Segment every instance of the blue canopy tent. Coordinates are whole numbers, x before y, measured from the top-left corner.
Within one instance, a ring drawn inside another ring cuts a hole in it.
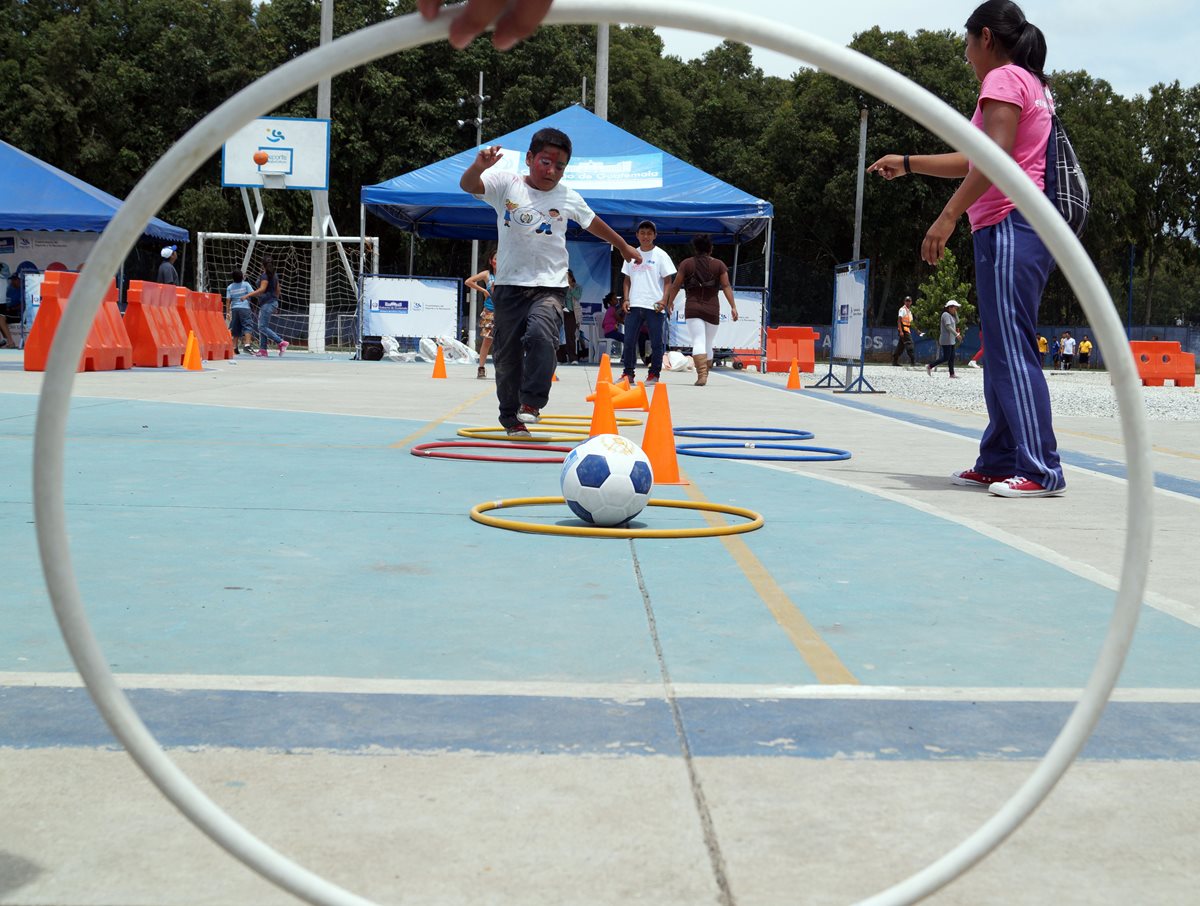
[[[120,207],[122,201],[36,158],[5,142],[0,141],[0,230],[102,232]],[[189,236],[186,230],[154,218],[146,226],[144,234],[148,238],[174,242],[188,242]]]
[[[549,126],[564,131],[573,141],[573,156],[563,182],[580,192],[604,222],[632,240],[639,220],[655,220],[660,243],[686,242],[696,233],[709,233],[715,243],[744,243],[769,229],[773,214],[772,205],[697,169],[576,105],[485,143],[507,149],[508,166],[524,166],[524,156],[534,132]],[[459,177],[475,157],[477,149],[472,148],[441,161],[361,190],[360,199],[366,210],[400,228],[423,237],[495,240],[496,218],[493,209],[459,189]],[[594,242],[590,234],[573,224],[569,239]]]
[[[773,206],[708,174],[576,105],[484,143],[506,149],[499,164],[518,173],[528,172],[523,162],[534,132],[549,126],[563,131],[572,139],[573,153],[563,181],[583,196],[595,213],[634,244],[637,224],[646,218],[656,223],[659,244],[685,244],[697,233],[708,233],[715,243],[735,243],[733,278],[736,283],[739,245],[764,234],[764,324],[770,296]],[[460,189],[458,180],[477,155],[477,148],[471,148],[443,160],[375,185],[362,187],[360,196],[364,222],[367,210],[413,236],[496,241],[496,215],[491,207]],[[569,242],[596,243],[600,241],[574,223],[568,225]]]

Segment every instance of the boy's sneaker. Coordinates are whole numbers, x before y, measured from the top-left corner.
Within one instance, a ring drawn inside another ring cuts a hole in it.
[[[256,355],[262,357],[268,357],[268,352],[265,348],[261,348],[257,351]]]
[[[1004,481],[998,481],[989,486],[989,491],[993,494],[1004,497],[1043,497],[1061,495],[1065,489],[1051,490],[1032,480],[1021,476],[1014,476]]]
[[[520,422],[527,424],[534,424],[540,421],[540,410],[528,405],[522,404],[519,409],[516,416]]]
[[[278,345],[278,355],[282,356],[288,347],[289,347],[290,343],[286,341],[280,341]]]
[[[951,477],[953,484],[964,486],[974,486],[988,488],[997,483],[1001,483],[1010,480],[1010,476],[992,476],[983,474],[971,469],[954,472]]]
[[[532,439],[532,434],[524,424],[520,424],[506,428],[506,435],[511,438]]]
[[[650,385],[658,383],[659,379],[659,375],[653,374],[649,374],[644,382],[646,385]]]
[[[932,374],[932,365],[926,365],[925,369],[928,376]]]

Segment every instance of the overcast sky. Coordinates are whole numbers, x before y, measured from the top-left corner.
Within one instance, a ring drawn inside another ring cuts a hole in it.
[[[1030,0],[1021,4],[1029,20],[1043,29],[1048,43],[1048,69],[1085,70],[1093,77],[1107,80],[1117,92],[1129,97],[1146,93],[1151,85],[1178,79],[1185,87],[1200,84],[1200,0]],[[738,6],[744,12],[803,30],[845,46],[854,34],[878,25],[885,30],[900,30],[913,34],[919,29],[959,31],[975,4],[901,0],[825,0],[813,3],[797,0],[752,0]],[[671,29],[660,29],[666,53],[690,60],[719,43],[719,39]],[[801,64],[788,57],[755,48],[754,61],[766,74],[788,78]],[[692,0],[695,4],[730,8],[730,0]]]

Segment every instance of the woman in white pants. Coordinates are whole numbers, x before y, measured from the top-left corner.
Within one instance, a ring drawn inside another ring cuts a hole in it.
[[[739,318],[726,264],[712,256],[712,241],[708,234],[699,234],[691,242],[696,255],[681,262],[669,292],[669,313],[681,286],[686,292],[685,325],[692,347],[692,355],[697,374],[696,386],[704,386],[707,382],[708,370],[713,350],[713,343],[720,320],[719,292],[723,292],[730,306],[732,320]]]

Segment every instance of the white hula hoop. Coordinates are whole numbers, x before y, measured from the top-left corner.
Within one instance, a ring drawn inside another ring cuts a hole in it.
[[[719,36],[773,50],[814,65],[894,106],[968,156],[1015,204],[1047,245],[1080,301],[1106,353],[1118,403],[1128,465],[1126,544],[1115,606],[1106,637],[1081,698],[1038,768],[999,811],[958,846],[909,878],[863,901],[872,906],[912,903],[944,886],[990,853],[1042,802],[1085,744],[1115,684],[1134,633],[1149,562],[1153,486],[1147,430],[1133,358],[1105,286],[1081,246],[1052,206],[1005,153],[942,101],[886,67],[848,49],[764,19],[707,8],[700,13],[681,0],[663,0],[648,6],[641,0],[557,0],[546,19],[547,24],[623,23],[677,28]],[[106,285],[151,218],[201,163],[211,157],[231,133],[323,79],[396,52],[445,38],[453,8],[430,24],[413,14],[361,30],[297,58],[244,89],[193,127],[139,182],[99,240],[77,282],[54,342],[39,401],[34,448],[34,501],[40,557],[59,627],[83,680],[108,725],[149,778],[202,831],[254,871],[297,896],[320,905],[370,903],[284,857],[241,826],[200,791],[160,748],[117,684],[87,619],[70,558],[63,491],[65,431],[76,366]]]

